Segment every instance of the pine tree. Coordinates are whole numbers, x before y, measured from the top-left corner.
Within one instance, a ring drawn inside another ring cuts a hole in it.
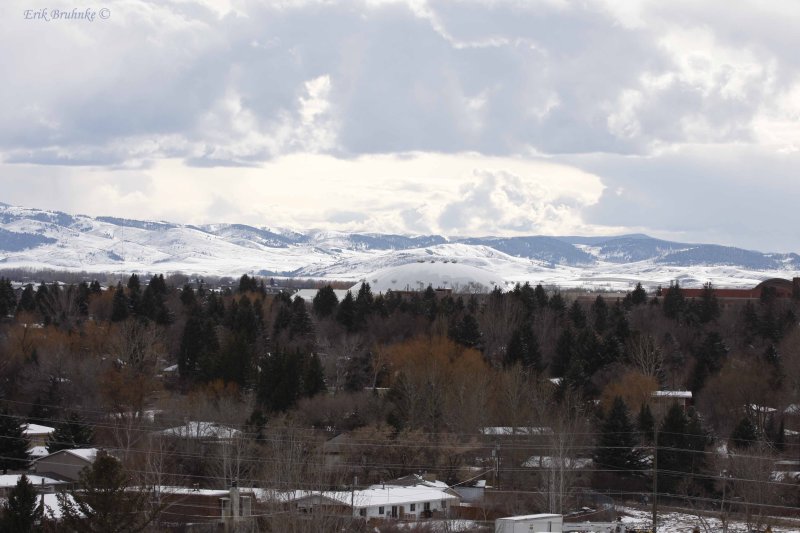
[[[156,518],[161,507],[151,505],[152,495],[138,486],[133,490],[134,484],[130,476],[124,469],[120,461],[108,455],[103,454],[98,456],[92,465],[81,472],[77,490],[70,492],[60,492],[57,496],[62,513],[62,523],[67,531],[94,533],[133,533],[143,531]]]
[[[0,530],[9,533],[33,533],[38,530],[37,523],[41,520],[42,510],[37,501],[37,491],[24,473],[19,479],[14,488],[9,491],[6,501],[2,508],[2,514],[0,514]]]
[[[362,282],[355,300],[355,321],[358,329],[362,329],[366,326],[366,322],[372,311],[374,300],[370,286],[367,282]]]
[[[312,397],[326,390],[325,380],[323,368],[320,360],[317,354],[312,354],[306,358],[303,378],[303,395],[307,397]]]
[[[696,363],[690,383],[691,390],[696,394],[702,389],[708,377],[712,376],[720,370],[727,355],[728,349],[719,333],[711,331],[707,333],[702,343],[696,348],[695,353]]]
[[[549,300],[548,296],[545,290],[541,284],[537,284],[534,290],[534,297],[536,304],[536,308],[544,308],[548,306]]]
[[[551,371],[553,376],[560,377],[565,375],[570,366],[575,348],[575,340],[573,332],[570,328],[566,328],[561,333],[557,340],[554,358],[551,363]]]
[[[121,282],[118,282],[113,297],[111,318],[112,322],[117,322],[125,320],[129,315],[129,305],[128,298],[126,297],[124,289]]]
[[[198,311],[190,316],[186,322],[180,344],[178,358],[178,368],[180,376],[185,379],[194,378],[200,375],[210,373],[206,365],[210,362],[215,361],[219,348],[214,322]]]
[[[4,407],[0,411],[0,468],[4,473],[9,469],[23,469],[27,464],[29,443],[23,432],[19,419],[9,413],[8,409]]]
[[[458,323],[456,323],[449,333],[449,336],[456,342],[464,346],[474,348],[478,348],[482,341],[482,336],[478,322],[471,313],[466,313]]]
[[[89,305],[89,301],[91,293],[89,286],[85,281],[81,281],[78,285],[76,291],[76,305],[80,314],[85,316],[88,315]]]
[[[637,283],[635,288],[630,294],[630,302],[635,306],[641,305],[647,303],[647,294],[641,283]]]
[[[574,327],[578,329],[582,329],[586,327],[587,323],[587,318],[585,313],[583,309],[577,299],[572,303],[568,313],[568,316]]]
[[[355,331],[356,327],[355,314],[355,302],[352,294],[349,290],[339,305],[336,315],[336,320],[349,332]]]
[[[5,316],[13,315],[16,310],[17,302],[15,293],[9,278],[0,278],[0,318],[7,317]]]
[[[314,332],[314,326],[308,313],[305,300],[297,295],[292,303],[291,312],[291,316],[289,326],[289,336],[293,339],[306,339],[313,338]]]
[[[708,282],[703,285],[701,296],[697,303],[697,313],[699,321],[704,324],[717,319],[720,314],[720,309],[716,294],[711,282]]]
[[[102,293],[102,288],[98,280],[93,280],[90,285],[89,287],[91,293],[96,295]]]
[[[653,440],[655,424],[655,420],[648,403],[643,403],[640,409],[637,419],[637,425],[642,437],[642,442],[647,444],[652,442]]]
[[[594,455],[595,464],[600,468],[617,471],[623,475],[637,474],[642,465],[641,453],[637,448],[637,433],[630,421],[628,410],[622,398],[618,396],[614,398],[612,406],[602,425],[599,439]]]
[[[92,428],[84,422],[82,418],[76,413],[71,413],[66,419],[56,426],[55,430],[48,438],[46,446],[49,453],[53,453],[65,449],[71,449],[84,448],[90,446],[94,437],[94,433]]]
[[[593,319],[594,329],[599,333],[603,333],[606,329],[608,325],[609,310],[607,304],[602,296],[598,295],[592,305],[591,312]]]
[[[538,372],[542,370],[541,355],[538,341],[530,324],[522,326],[513,332],[506,353],[505,361],[504,362],[506,366],[512,366],[520,362],[524,367]]]
[[[684,311],[686,303],[682,290],[680,288],[678,280],[670,283],[670,286],[663,299],[662,309],[665,316],[672,319],[679,319],[682,315]]]
[[[688,447],[687,436],[688,419],[682,406],[675,403],[669,410],[661,424],[658,434],[658,487],[666,492],[672,492],[683,477],[681,473],[688,472],[691,466],[691,453]]]
[[[739,449],[745,449],[755,444],[758,439],[758,430],[754,423],[748,418],[744,416],[739,422],[730,435],[730,443],[731,447]]]
[[[28,283],[24,288],[21,294],[20,299],[18,303],[17,309],[17,313],[22,312],[36,312],[36,307],[35,292],[32,284]]]
[[[314,313],[318,318],[325,318],[331,316],[334,312],[339,302],[334,290],[331,285],[327,285],[319,289],[312,302],[312,305]]]

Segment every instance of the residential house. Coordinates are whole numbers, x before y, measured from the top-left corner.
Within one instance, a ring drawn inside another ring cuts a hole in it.
[[[35,460],[33,464],[33,470],[35,474],[44,475],[57,479],[69,481],[76,481],[80,478],[80,473],[84,468],[93,464],[97,456],[101,451],[95,448],[84,448],[80,449],[67,449],[56,452]]]

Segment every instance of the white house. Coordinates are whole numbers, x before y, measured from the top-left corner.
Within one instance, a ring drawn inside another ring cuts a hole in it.
[[[315,507],[345,509],[355,517],[367,519],[396,519],[413,520],[438,516],[448,516],[450,508],[460,505],[460,498],[440,488],[424,486],[415,486],[405,487],[386,485],[351,491],[296,491],[292,493],[282,493],[277,499],[284,503],[293,503],[298,509],[314,512]]]

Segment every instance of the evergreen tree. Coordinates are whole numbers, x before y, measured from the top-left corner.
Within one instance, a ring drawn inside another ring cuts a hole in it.
[[[112,322],[117,322],[125,320],[129,315],[129,311],[128,300],[121,282],[118,282],[113,297],[111,318]]]
[[[356,330],[355,309],[355,302],[352,294],[349,290],[339,305],[336,315],[336,319],[348,332],[352,332]]]
[[[362,282],[355,300],[355,320],[358,329],[362,329],[365,327],[367,319],[371,313],[374,301],[370,286],[367,282]]]
[[[578,329],[582,329],[586,327],[587,323],[587,318],[585,313],[583,309],[577,299],[572,303],[568,313],[568,316],[574,327]]]
[[[4,473],[10,469],[23,469],[27,464],[29,443],[23,432],[19,419],[9,413],[8,409],[4,407],[0,411],[0,468]]]
[[[76,295],[75,302],[79,313],[84,316],[88,315],[89,305],[89,301],[91,293],[89,286],[85,281],[81,281],[78,285],[76,291]]]
[[[654,434],[655,420],[648,403],[643,403],[640,409],[637,419],[637,425],[642,437],[643,443],[652,443]]]
[[[683,473],[689,473],[692,464],[691,451],[688,446],[687,429],[689,421],[682,406],[678,404],[674,404],[667,413],[661,424],[658,434],[658,482],[659,488],[666,492],[672,492],[684,477]]]
[[[506,352],[505,365],[510,366],[520,363],[526,368],[531,369],[538,372],[542,370],[541,357],[538,340],[535,335],[530,323],[521,326],[513,332]]]
[[[697,303],[697,313],[699,321],[704,324],[717,319],[720,314],[720,309],[718,300],[714,289],[710,281],[703,285],[701,296]]]
[[[553,376],[560,377],[565,375],[570,366],[575,346],[575,338],[571,328],[565,328],[557,339],[555,353],[551,365],[551,371]]]
[[[253,292],[257,292],[259,289],[257,279],[254,277],[250,277],[245,273],[240,279],[238,289],[238,293]]]
[[[17,308],[17,313],[22,312],[35,312],[37,307],[36,305],[35,292],[32,284],[28,283],[24,288],[21,294],[19,302]]]
[[[33,485],[24,473],[19,479],[14,488],[9,491],[7,499],[2,508],[2,514],[0,514],[0,530],[9,533],[33,533],[40,530],[37,526],[42,517],[42,509],[38,504],[38,495]]]
[[[690,385],[691,390],[696,394],[702,389],[708,377],[712,376],[721,369],[728,350],[718,332],[712,332],[707,333],[702,343],[696,348],[695,353],[696,362]]]
[[[190,379],[202,375],[207,376],[214,373],[208,366],[214,366],[219,349],[219,345],[213,321],[198,311],[189,316],[185,324],[178,355],[178,368],[180,376],[185,379]]]
[[[334,290],[329,284],[319,289],[312,302],[313,311],[316,316],[321,319],[331,316],[334,313],[339,302]]]
[[[522,306],[524,310],[525,319],[530,320],[537,306],[536,294],[534,288],[527,282],[520,286],[518,283],[512,293]]]
[[[161,507],[152,505],[153,495],[135,484],[118,459],[105,454],[99,455],[94,463],[81,472],[77,490],[70,492],[60,492],[57,496],[62,516],[61,524],[66,531],[78,533],[137,533],[145,530],[151,522],[155,520]]]
[[[677,280],[670,283],[670,286],[663,299],[662,309],[665,316],[672,319],[679,319],[682,315],[686,306],[685,298]]]
[[[313,338],[314,332],[314,326],[308,313],[305,300],[297,295],[292,304],[289,331],[290,338],[295,339],[309,339]]]
[[[98,295],[102,293],[102,288],[98,280],[93,280],[90,285],[89,287],[92,294]]]
[[[64,449],[71,449],[84,448],[90,446],[94,437],[93,429],[83,421],[83,420],[78,414],[73,412],[63,421],[56,426],[55,430],[48,438],[46,445],[47,450],[51,454]]]
[[[594,455],[594,462],[599,468],[617,471],[622,475],[629,475],[636,474],[642,465],[641,453],[637,448],[637,433],[630,421],[628,410],[622,398],[615,397],[611,408],[602,425],[599,439]]]
[[[292,321],[292,313],[290,307],[284,304],[280,304],[273,325],[273,337],[278,338],[281,332],[289,329],[289,327]]]
[[[548,306],[549,300],[548,296],[545,290],[541,284],[537,284],[534,290],[534,297],[536,304],[536,308],[544,308]]]
[[[454,327],[450,328],[449,336],[456,342],[464,346],[478,349],[482,341],[482,336],[478,322],[471,313],[466,313],[458,323]]]
[[[560,292],[556,291],[549,299],[548,305],[558,316],[562,316],[566,310],[566,304]]]
[[[128,297],[127,306],[133,313],[146,315],[142,309],[141,281],[138,275],[134,273],[129,278],[127,285],[127,293]]]
[[[608,326],[609,312],[607,304],[602,296],[598,295],[592,305],[591,312],[593,319],[594,329],[599,333],[603,333]]]
[[[257,398],[259,402],[268,412],[285,412],[295,405],[302,393],[301,372],[301,359],[298,354],[290,354],[280,351],[275,353],[265,355],[260,361],[261,370],[257,390]]]
[[[303,382],[303,395],[307,397],[312,397],[326,390],[324,371],[319,357],[314,353],[305,359]]]
[[[647,294],[641,283],[637,283],[635,288],[630,294],[630,301],[632,305],[636,306],[641,305],[647,303]]]
[[[194,309],[197,305],[197,301],[195,293],[193,289],[190,284],[185,284],[180,293],[180,299],[182,304],[186,307],[190,309]]]
[[[9,278],[0,278],[0,318],[7,317],[5,316],[13,315],[16,310],[17,302],[15,293]]]
[[[748,418],[746,417],[741,419],[732,432],[730,436],[730,446],[737,449],[745,449],[755,444],[758,439],[758,430],[755,424]]]

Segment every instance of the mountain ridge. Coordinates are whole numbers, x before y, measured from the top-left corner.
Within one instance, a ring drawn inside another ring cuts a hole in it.
[[[604,236],[518,236],[450,237],[434,234],[412,235],[316,230],[295,231],[233,223],[184,224],[106,216],[92,216],[0,204],[0,261],[6,267],[149,271],[176,271],[226,275],[267,272],[273,275],[358,278],[380,268],[413,262],[436,261],[457,261],[501,273],[505,279],[550,279],[570,285],[595,286],[618,278],[629,281],[636,275],[667,280],[678,279],[701,284],[705,275],[711,280],[732,280],[737,285],[800,270],[800,256],[795,253],[762,252],[729,246],[668,241],[643,234]]]

